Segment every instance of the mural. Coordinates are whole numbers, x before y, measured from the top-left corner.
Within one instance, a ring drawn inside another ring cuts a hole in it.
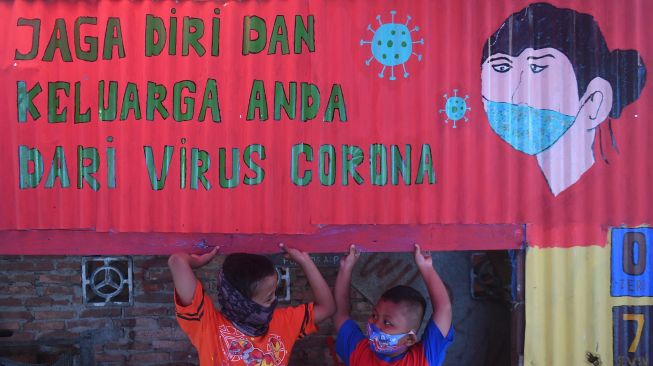
[[[114,254],[171,252],[178,246],[200,249],[219,241],[225,250],[275,251],[278,237],[299,248],[326,252],[345,248],[352,239],[370,251],[402,251],[419,241],[432,250],[519,248],[524,242],[543,247],[605,245],[608,227],[649,225],[653,220],[648,174],[653,154],[652,99],[646,84],[646,64],[653,56],[653,47],[645,38],[650,26],[643,15],[653,10],[650,1],[634,0],[623,5],[560,1],[537,3],[525,0],[492,3],[468,1],[291,1],[283,2],[162,2],[75,3],[36,1],[0,2],[0,15],[9,20],[0,25],[0,109],[4,112],[0,144],[1,186],[0,241],[26,244],[0,247],[1,253],[60,253],[115,250]],[[88,247],[76,243],[90,240],[97,245]]]
[[[638,99],[646,80],[646,69],[639,53],[634,50],[610,50],[593,16],[570,9],[557,8],[547,3],[534,3],[509,16],[489,38],[484,46],[481,69],[483,101],[490,125],[496,134],[518,151],[534,156],[554,196],[559,194],[577,181],[595,162],[594,148],[597,128],[603,122],[611,123],[610,118],[619,118],[624,107]]]

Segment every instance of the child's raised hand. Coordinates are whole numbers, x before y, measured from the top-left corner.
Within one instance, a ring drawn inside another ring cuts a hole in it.
[[[360,252],[353,243],[349,249],[349,250],[348,254],[340,259],[340,267],[341,269],[345,268],[349,269],[353,267],[359,258],[360,256]]]
[[[424,269],[433,268],[432,256],[431,256],[430,252],[422,253],[421,249],[419,244],[415,243],[414,246],[415,246],[415,250],[414,254],[416,266],[420,269]]]
[[[312,261],[308,253],[306,252],[301,251],[295,248],[287,247],[284,243],[280,243],[279,246],[286,254],[286,257],[298,263],[299,264],[303,263],[307,263],[306,261]]]
[[[219,250],[219,246],[215,246],[211,251],[200,255],[195,254],[191,254],[189,258],[189,265],[193,268],[198,268],[203,266],[210,262],[217,254]]]

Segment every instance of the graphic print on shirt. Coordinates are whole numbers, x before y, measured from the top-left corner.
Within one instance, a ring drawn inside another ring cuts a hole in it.
[[[258,348],[241,332],[233,327],[221,325],[219,329],[221,339],[227,350],[229,360],[233,362],[241,360],[248,366],[276,366],[281,365],[286,355],[286,349],[281,337],[275,334],[270,334],[267,338],[267,348],[265,351]]]

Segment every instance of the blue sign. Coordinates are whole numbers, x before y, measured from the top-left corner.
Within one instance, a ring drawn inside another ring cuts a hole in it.
[[[611,268],[611,296],[631,296],[636,297],[653,296],[653,228],[613,228],[611,233],[612,237]]]

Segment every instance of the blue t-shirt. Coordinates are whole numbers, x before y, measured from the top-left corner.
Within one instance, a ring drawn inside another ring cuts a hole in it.
[[[395,357],[390,357],[374,352],[370,346],[368,339],[353,320],[349,319],[339,328],[336,344],[336,351],[338,355],[344,362],[347,366],[368,365],[373,365],[383,366],[387,365],[400,366],[440,366],[444,360],[446,350],[453,340],[454,334],[453,326],[451,326],[445,338],[432,319],[429,320],[421,341],[412,346],[404,353]]]

